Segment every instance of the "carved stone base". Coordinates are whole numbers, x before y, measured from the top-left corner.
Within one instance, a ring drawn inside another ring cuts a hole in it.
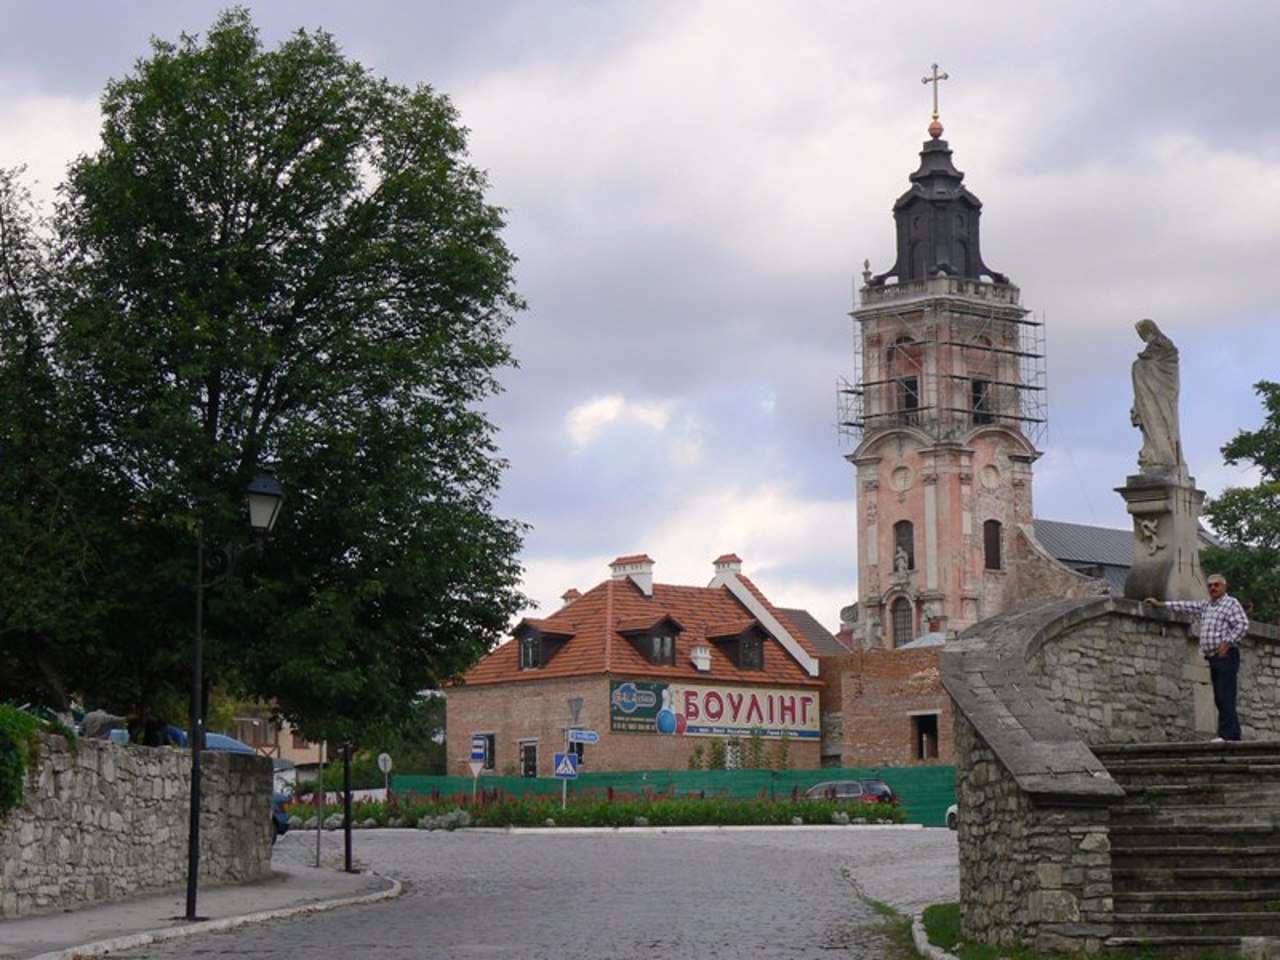
[[[1201,599],[1206,589],[1199,561],[1198,523],[1204,492],[1195,488],[1193,478],[1184,476],[1173,479],[1141,474],[1127,477],[1125,486],[1117,488],[1134,520],[1134,562],[1125,580],[1124,597],[1136,600],[1152,597],[1163,599]]]

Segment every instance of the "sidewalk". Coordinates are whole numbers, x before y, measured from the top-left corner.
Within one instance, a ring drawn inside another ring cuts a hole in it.
[[[206,932],[229,929],[240,925],[399,896],[400,883],[371,873],[349,874],[328,866],[305,866],[295,863],[276,863],[270,876],[249,884],[214,886],[199,889],[197,905],[202,921],[186,922],[186,888],[71,911],[0,920],[0,960],[71,960],[75,957],[99,955]]]

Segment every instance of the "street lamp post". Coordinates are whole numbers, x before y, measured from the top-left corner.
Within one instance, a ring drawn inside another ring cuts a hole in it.
[[[204,593],[230,572],[236,555],[233,547],[206,549],[204,522],[200,518],[197,528],[196,563],[196,601],[189,745],[191,753],[191,788],[190,797],[186,920],[198,920],[197,909],[202,781],[201,757],[204,747],[203,645]],[[284,497],[284,491],[271,469],[264,468],[252,481],[246,491],[249,510],[249,521],[255,537],[253,548],[260,552],[266,536],[274,526]],[[213,576],[206,580],[207,567]]]

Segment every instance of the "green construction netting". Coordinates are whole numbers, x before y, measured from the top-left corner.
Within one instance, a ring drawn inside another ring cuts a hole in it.
[[[929,826],[945,826],[945,811],[955,800],[955,771],[953,766],[892,768],[831,768],[796,770],[743,769],[737,770],[666,770],[583,773],[567,782],[569,796],[592,793],[605,794],[612,788],[615,795],[647,795],[662,794],[747,797],[785,797],[804,792],[809,787],[822,781],[848,779],[882,779],[894,789],[911,822]],[[563,784],[561,779],[488,776],[479,777],[399,775],[391,777],[391,788],[398,793],[446,797],[459,794],[470,797],[474,788],[514,795],[561,795]]]

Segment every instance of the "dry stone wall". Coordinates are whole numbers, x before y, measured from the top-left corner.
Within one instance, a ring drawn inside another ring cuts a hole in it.
[[[189,808],[190,753],[171,747],[153,748],[82,739],[71,746],[62,737],[45,737],[38,767],[27,772],[24,801],[0,826],[0,918],[87,905],[185,885],[186,880]],[[206,751],[203,756],[200,884],[249,881],[270,873],[272,764],[265,758]]]
[[[956,716],[957,752],[968,760],[957,768],[957,795],[959,802],[961,924],[968,935],[999,946],[1030,945],[1040,953],[1096,952],[1112,930],[1112,888],[1108,812],[1105,806],[1091,809],[1034,802],[963,715]]]
[[[1129,600],[1101,598],[1093,600],[1066,600],[981,621],[943,649],[943,683],[954,702],[962,929],[967,938],[993,944],[1021,944],[1046,953],[1097,953],[1114,927],[1110,832],[1111,808],[1124,794],[1094,754],[1091,745],[1201,741],[1214,735],[1216,719],[1205,661],[1200,657],[1193,619],[1148,608]],[[1246,740],[1280,739],[1280,629],[1255,623],[1244,641],[1238,707]]]
[[[1160,613],[1131,602],[1119,601],[1097,607],[1107,615],[1085,619],[1035,643],[1027,650],[1026,671],[1056,713],[1066,719],[1081,738],[1090,743],[1151,743],[1208,739],[1217,731],[1207,663],[1199,653],[1196,621],[1186,616]],[[1254,623],[1242,646],[1238,710],[1246,740],[1280,737],[1280,635],[1274,627]]]

